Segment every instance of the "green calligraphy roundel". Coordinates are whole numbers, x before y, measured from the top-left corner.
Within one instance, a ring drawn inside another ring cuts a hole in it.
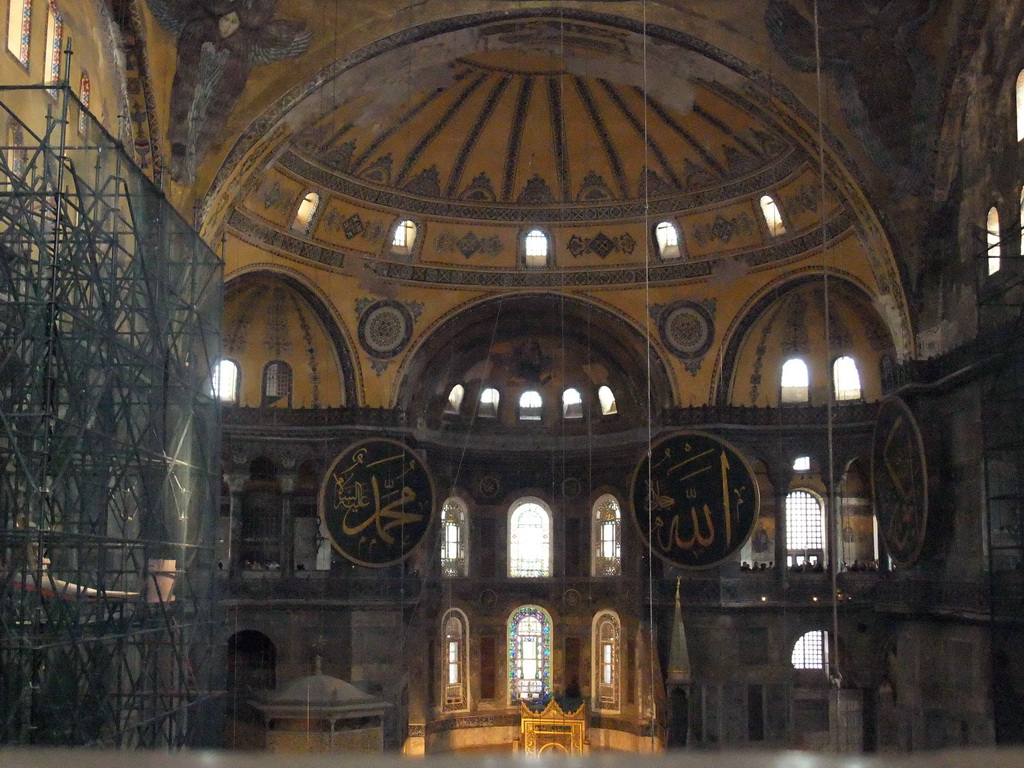
[[[319,502],[321,520],[334,549],[349,560],[360,565],[378,567],[400,562],[420,543],[429,528],[434,504],[434,483],[424,464],[407,446],[392,440],[376,438],[353,444],[335,459],[323,482]]]
[[[639,464],[633,476],[631,495],[634,520],[652,552],[678,568],[697,569],[713,566],[741,548],[753,531],[759,510],[759,492],[752,470],[742,455],[731,445],[713,436],[698,432],[686,432],[672,435],[655,443],[650,452]]]

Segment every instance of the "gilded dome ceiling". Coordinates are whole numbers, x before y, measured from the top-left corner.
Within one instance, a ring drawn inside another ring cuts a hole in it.
[[[655,94],[597,61],[575,66],[568,60],[525,50],[506,50],[461,56],[450,64],[450,84],[428,82],[383,109],[372,94],[350,101],[295,137],[295,156],[285,156],[283,163],[300,176],[311,176],[313,167],[330,171],[333,189],[362,200],[378,200],[385,189],[391,205],[411,213],[431,213],[469,218],[495,218],[494,208],[519,209],[532,220],[557,220],[565,215],[564,206],[586,206],[592,218],[625,218],[643,213],[638,203],[654,201],[656,209],[673,211],[687,206],[681,197],[702,192],[707,200],[738,196],[753,185],[766,188],[790,175],[803,157],[789,140],[735,91],[699,77],[680,85],[677,93]]]

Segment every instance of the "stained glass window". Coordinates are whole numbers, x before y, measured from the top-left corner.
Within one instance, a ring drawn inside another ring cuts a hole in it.
[[[601,710],[618,710],[620,703],[620,625],[618,617],[614,613],[604,612],[595,617],[593,644],[595,651],[594,678],[596,682],[594,708]]]
[[[441,558],[442,576],[453,577],[465,576],[467,561],[465,549],[467,516],[464,504],[457,497],[450,497],[445,502],[442,509],[442,525]]]
[[[550,515],[547,509],[535,501],[520,500],[512,508],[509,519],[509,577],[550,577],[551,546],[550,535]]]
[[[615,576],[621,574],[621,559],[620,524],[621,518],[620,505],[614,496],[607,494],[598,498],[593,507],[593,545],[594,549],[593,576]]]
[[[78,130],[80,136],[84,137],[88,129],[88,121],[87,112],[90,108],[91,92],[91,86],[89,77],[87,73],[83,71],[80,81],[80,92],[79,97],[83,108],[80,113]]]
[[[468,681],[466,676],[467,666],[466,661],[467,651],[468,625],[465,615],[457,609],[452,609],[445,614],[442,623],[444,637],[443,648],[444,663],[443,667],[444,681],[443,687],[444,697],[442,704],[444,710],[451,711],[468,708]]]
[[[994,206],[989,210],[986,222],[987,260],[987,274],[991,275],[1000,270],[1001,264],[1001,234],[998,211]]]
[[[509,670],[509,692],[510,702],[542,698],[551,691],[551,622],[546,612],[535,606],[525,606],[518,609],[511,615],[508,626]]]
[[[48,85],[56,85],[60,84],[63,50],[63,19],[54,1],[50,0],[48,9],[46,38],[47,66],[44,75],[44,82]],[[52,91],[54,96],[56,91]]]

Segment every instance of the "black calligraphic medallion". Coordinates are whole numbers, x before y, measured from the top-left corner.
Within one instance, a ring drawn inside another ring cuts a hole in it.
[[[925,539],[928,507],[926,466],[923,444],[915,418],[907,405],[900,398],[892,397],[880,404],[873,435],[871,462],[872,492],[879,530],[889,554],[898,565],[910,565],[919,558]]]
[[[361,565],[378,567],[400,562],[421,542],[430,524],[434,503],[434,483],[423,462],[406,446],[396,441],[378,438],[365,440],[349,447],[335,459],[322,485],[319,502],[320,515],[333,548],[350,561]]]
[[[652,552],[677,567],[691,569],[707,568],[720,562],[742,547],[753,531],[759,511],[759,492],[752,470],[743,456],[731,445],[713,436],[697,432],[686,432],[673,435],[654,444],[649,455],[640,462],[633,476],[631,495],[634,519]]]

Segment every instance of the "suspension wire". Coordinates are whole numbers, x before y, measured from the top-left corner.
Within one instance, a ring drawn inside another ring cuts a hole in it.
[[[828,537],[832,540],[831,581],[832,654],[828,672],[835,691],[835,706],[837,727],[833,736],[833,746],[838,752],[842,720],[840,706],[840,698],[842,679],[839,649],[838,586],[837,579],[841,563],[841,541],[839,511],[835,502],[841,498],[836,492],[835,481],[834,419],[835,374],[832,369],[832,355],[829,280],[830,274],[826,219],[826,182],[824,136],[824,91],[822,85],[822,65],[819,8],[819,0],[814,0],[815,73],[817,97],[817,118],[820,207],[819,219],[821,239],[825,349],[825,361],[828,381],[826,403],[827,469],[828,484],[826,491],[826,518],[829,522]]]
[[[643,214],[644,232],[644,277],[646,378],[647,444],[647,489],[652,488],[653,394],[651,355],[652,351],[650,310],[651,304],[650,269],[651,260],[650,237],[646,235],[650,227],[650,174],[643,173],[644,210]],[[650,700],[650,728],[651,750],[655,752],[658,714],[655,675],[656,641],[654,597],[654,551],[649,547],[647,555],[649,658]],[[643,168],[647,168],[649,149],[648,99],[647,0],[642,1],[642,72],[644,99],[643,118]],[[653,508],[648,495],[647,512],[647,531],[653,531]]]

